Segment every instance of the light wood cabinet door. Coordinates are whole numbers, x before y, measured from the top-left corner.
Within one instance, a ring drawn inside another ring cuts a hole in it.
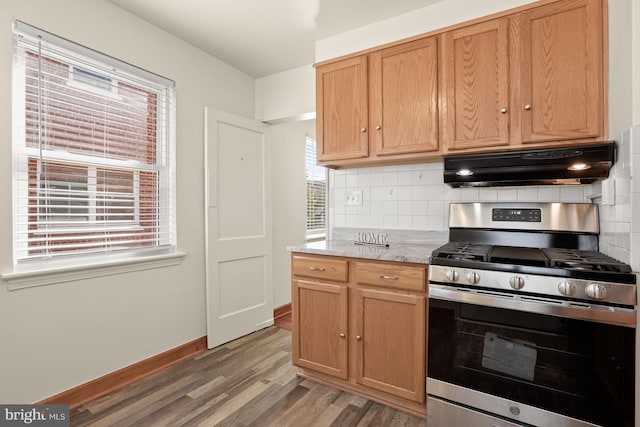
[[[353,351],[358,369],[356,377],[357,382],[368,387],[382,391],[417,402],[424,402],[426,377],[425,358],[425,297],[398,292],[358,288],[354,291],[356,296],[355,327],[351,337],[354,347]]]
[[[348,294],[347,287],[343,285],[319,283],[293,279],[292,284],[292,311],[293,315],[292,348],[292,359],[294,365],[310,369],[342,379],[347,379],[348,371],[348,306]]]
[[[356,159],[368,156],[368,109],[367,74],[367,58],[365,55],[316,67],[316,101],[317,157],[318,161],[323,162],[335,160]]]
[[[369,80],[370,108],[370,135],[377,155],[388,155],[432,152],[439,150],[439,116],[438,51],[439,37],[435,36],[422,39],[377,51],[370,54],[370,76]]]
[[[509,145],[509,69],[508,46],[508,19],[502,18],[443,33],[443,68],[444,89],[443,118],[446,149],[453,150]]]
[[[603,135],[604,120],[603,43],[602,0],[570,0],[532,9],[519,15],[516,19],[519,23],[521,34],[520,52],[522,103],[518,106],[522,114],[522,141],[526,143],[574,139],[595,138]]]

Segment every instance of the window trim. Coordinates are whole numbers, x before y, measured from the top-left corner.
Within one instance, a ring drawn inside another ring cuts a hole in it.
[[[98,262],[94,261],[90,263],[55,267],[23,271],[14,271],[0,275],[3,281],[7,282],[7,290],[12,291],[41,286],[71,282],[144,270],[179,265],[187,254],[181,251],[171,253],[151,255],[140,254],[136,257],[130,256],[126,258]]]
[[[0,273],[0,278],[8,283],[8,290],[66,282],[179,264],[186,253],[178,251],[175,220],[176,208],[175,198],[176,172],[175,167],[176,131],[175,82],[168,79],[54,35],[19,21],[15,21],[14,32],[36,37],[55,44],[63,50],[67,50],[101,64],[108,65],[124,75],[142,90],[161,84],[166,97],[158,105],[158,115],[168,126],[164,129],[162,138],[166,140],[167,146],[158,147],[155,162],[148,164],[138,160],[106,159],[93,167],[131,170],[134,174],[135,210],[133,223],[122,223],[109,230],[140,228],[140,207],[138,202],[141,198],[139,183],[141,173],[157,171],[156,165],[163,165],[169,187],[158,184],[158,192],[162,187],[165,195],[157,196],[167,204],[158,214],[157,225],[170,220],[167,230],[171,244],[163,244],[141,248],[130,248],[114,253],[105,252],[62,255],[55,259],[26,259],[20,262],[15,261],[18,248],[16,240],[19,225],[15,216],[19,214],[14,199],[25,190],[18,186],[24,181],[21,176],[29,171],[19,167],[19,157],[15,150],[15,139],[26,141],[26,133],[22,126],[24,115],[16,114],[25,103],[26,94],[12,89],[13,163],[12,187],[13,191],[13,219],[12,223],[13,257],[12,272]],[[92,157],[77,153],[52,152],[47,156],[46,161],[81,162],[91,165]],[[67,84],[82,86],[82,90],[92,89],[102,96],[121,99],[120,95],[68,78]],[[32,152],[37,158],[38,148],[22,147],[19,155],[30,157]],[[58,232],[65,233],[63,225]],[[47,230],[55,233],[59,230]],[[17,85],[24,86],[24,81]],[[89,222],[88,227],[94,226]]]

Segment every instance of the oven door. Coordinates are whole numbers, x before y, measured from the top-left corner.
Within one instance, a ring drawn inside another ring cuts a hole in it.
[[[507,420],[504,425],[569,426],[600,425],[605,426],[634,426],[634,365],[635,329],[630,327],[513,309],[509,295],[479,295],[477,301],[465,291],[430,284],[428,331],[428,372],[427,389],[431,405],[434,409],[453,404],[468,417],[470,408],[477,416],[477,425],[503,425],[495,422],[487,423],[487,416]],[[432,420],[434,426],[457,425],[450,419]]]

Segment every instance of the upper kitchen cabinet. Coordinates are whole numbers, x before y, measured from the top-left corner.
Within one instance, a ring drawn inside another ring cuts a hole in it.
[[[423,39],[373,52],[369,57],[371,69],[369,85],[370,103],[370,116],[369,123],[373,128],[371,138],[376,155],[382,156],[404,154],[433,152],[439,150],[439,119],[438,98],[439,94],[438,75],[438,36]]]
[[[439,37],[429,37],[375,51],[369,54],[317,66],[317,145],[319,162],[327,166],[340,166],[368,162],[383,162],[389,160],[404,160],[439,152],[439,96],[438,71]]]
[[[496,151],[501,145],[506,149],[527,146],[560,146],[572,143],[598,142],[606,138],[603,46],[604,42],[602,0],[563,0],[518,13],[443,33],[443,68],[444,90],[443,114],[445,130],[443,139],[447,152]]]
[[[443,99],[443,127],[448,149],[472,149],[505,145],[509,144],[509,69],[508,46],[508,18],[503,18],[485,22],[444,33],[442,37],[443,49],[443,76],[444,80]]]
[[[327,64],[316,68],[316,98],[317,160],[322,163],[329,163],[336,160],[356,159],[365,157],[369,154],[368,128],[367,56],[359,56],[341,61]]]
[[[440,159],[445,154],[504,151],[524,148],[558,147],[607,141],[607,73],[606,0],[544,0],[482,18],[434,31],[408,41],[401,41],[340,60],[330,61],[317,66],[317,112],[318,158],[321,164],[333,167]]]
[[[602,139],[605,135],[603,49],[604,41],[602,0],[574,0],[555,3],[523,12],[514,18],[515,27],[520,31],[520,51],[516,51],[514,56],[520,66],[520,102],[513,105],[522,112],[521,130],[522,142],[527,143],[550,142],[562,140]]]

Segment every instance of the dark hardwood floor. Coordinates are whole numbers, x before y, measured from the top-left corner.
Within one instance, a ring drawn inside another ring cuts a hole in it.
[[[291,365],[291,333],[287,330],[273,326],[187,359],[73,410],[71,414],[71,426],[80,426],[290,426],[294,427],[313,426],[321,427],[326,426],[426,426],[425,420],[338,390],[295,376],[296,369]]]

